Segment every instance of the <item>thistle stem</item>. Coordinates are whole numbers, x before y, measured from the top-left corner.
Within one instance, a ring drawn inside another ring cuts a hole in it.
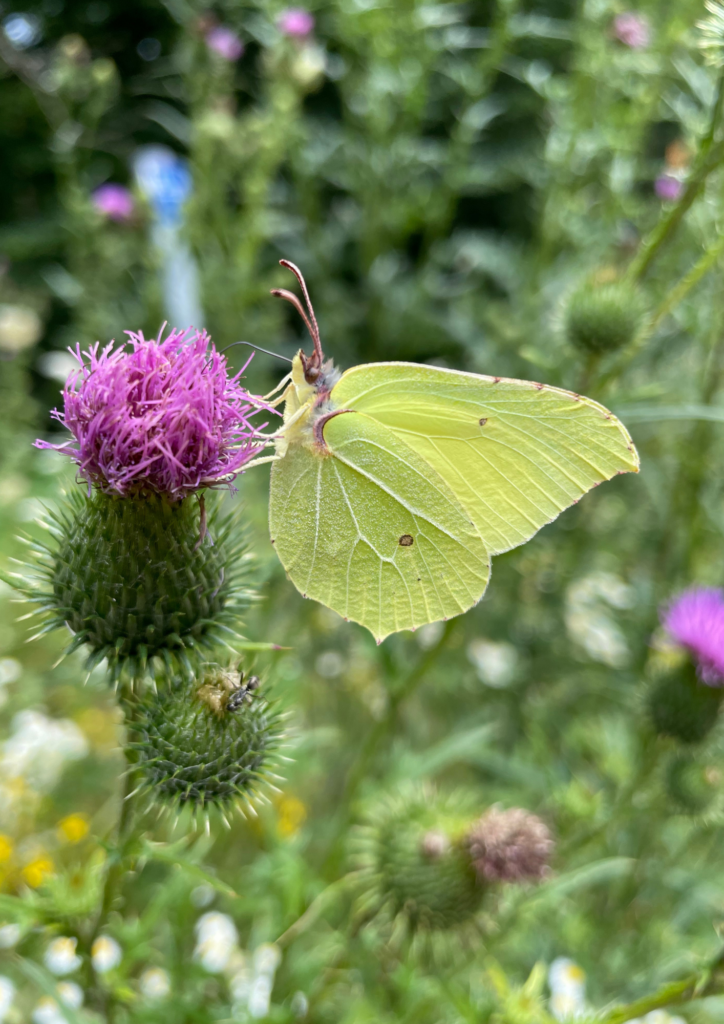
[[[402,680],[390,697],[384,717],[373,726],[362,746],[348,774],[343,793],[340,799],[340,815],[328,855],[325,860],[325,865],[329,867],[334,860],[340,843],[349,823],[351,805],[381,743],[394,727],[399,707],[414,691],[420,684],[429,668],[433,665],[445,645],[454,626],[454,620],[449,620],[445,624],[441,635],[437,642],[420,657],[410,671],[403,676]]]
[[[721,122],[724,105],[724,72],[719,79],[709,127],[700,145],[697,163],[681,197],[669,212],[657,225],[643,244],[629,268],[627,276],[634,281],[641,281],[662,248],[675,232],[685,215],[700,193],[709,175],[724,159],[724,142],[715,143],[715,137]]]

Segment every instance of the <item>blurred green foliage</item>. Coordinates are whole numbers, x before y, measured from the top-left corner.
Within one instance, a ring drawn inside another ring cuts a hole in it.
[[[0,595],[0,688],[4,742],[0,783],[0,919],[20,924],[21,942],[0,953],[0,968],[21,990],[7,1020],[25,1020],[56,984],[44,958],[53,935],[78,936],[86,1010],[62,1009],[68,1021],[196,1022],[248,1019],[248,988],[265,975],[251,955],[278,939],[283,958],[273,978],[268,1020],[541,1023],[550,1020],[542,964],[569,956],[586,971],[590,1007],[637,999],[717,956],[724,905],[724,735],[720,721],[696,744],[657,734],[649,707],[678,662],[658,631],[658,606],[684,585],[722,583],[723,326],[722,187],[717,75],[697,51],[695,22],[706,14],[696,0],[642,4],[649,44],[635,49],[615,37],[615,0],[542,1],[334,0],[316,8],[313,36],[293,39],[278,30],[279,3],[222,1],[209,10],[195,0],[17,3],[2,5],[2,18],[25,12],[38,36],[25,47],[0,34],[0,304],[32,310],[44,324],[38,345],[0,351],[0,546],[4,560],[19,556],[17,531],[35,532],[40,501],[57,503],[60,483],[75,486],[59,456],[30,449],[32,437],[55,430],[45,412],[57,402],[63,348],[142,329],[154,335],[167,314],[151,207],[133,184],[130,161],[139,145],[163,144],[188,158],[194,182],[182,232],[198,266],[206,325],[220,347],[242,338],[291,356],[302,341],[292,312],[267,294],[287,281],[278,258],[294,259],[306,274],[327,351],[342,368],[370,359],[407,359],[583,389],[621,414],[642,453],[642,472],[594,491],[523,548],[498,558],[486,599],[468,616],[375,644],[363,630],[300,598],[277,564],[266,533],[266,470],[250,471],[230,502],[244,505],[262,600],[247,615],[245,634],[286,648],[251,662],[289,713],[286,777],[255,817],[205,837],[147,815],[107,928],[124,952],[119,967],[94,975],[89,959],[99,862],[113,862],[119,786],[118,713],[99,670],[84,687],[79,653],[55,666],[65,641],[57,634],[27,646],[8,587]],[[479,812],[494,803],[527,808],[543,816],[558,840],[551,878],[537,888],[502,887],[487,896],[476,942],[440,967],[356,921],[350,847],[361,819],[412,780],[466,793]],[[585,285],[608,287],[627,276],[640,288],[648,326],[618,352],[576,349],[566,333],[567,298]],[[240,938],[229,963],[215,974],[195,955],[197,918],[211,909],[232,915]],[[113,223],[93,205],[93,190],[108,180],[136,188],[134,217]],[[677,225],[654,183],[663,175],[692,185],[690,207]],[[224,61],[204,40],[214,21],[236,30],[246,47],[239,61]],[[724,1020],[724,999],[710,994],[680,1010],[693,1023]],[[257,354],[248,381],[261,391],[276,383],[276,365]],[[153,966],[169,972],[170,994],[153,1000],[143,979]],[[673,228],[659,249],[651,245],[662,222]]]

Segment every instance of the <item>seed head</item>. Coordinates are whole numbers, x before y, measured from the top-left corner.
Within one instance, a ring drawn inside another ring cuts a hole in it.
[[[481,881],[501,881],[518,882],[543,879],[547,872],[549,859],[555,846],[548,828],[540,818],[520,808],[513,808],[506,810],[491,808],[478,820],[469,833],[469,846],[473,864]]]
[[[78,346],[73,354],[80,365],[70,376],[63,390],[64,410],[51,413],[73,434],[74,440],[56,446],[38,439],[36,448],[53,448],[74,459],[83,478],[104,492],[119,495],[151,491],[179,499],[202,488],[230,483],[265,443],[250,419],[261,410],[272,412],[269,406],[240,386],[243,370],[230,379],[225,356],[217,352],[205,331],[173,331],[166,339],[146,340],[141,333],[128,332],[130,341],[116,348],[113,341],[100,352],[98,342],[83,354]]]

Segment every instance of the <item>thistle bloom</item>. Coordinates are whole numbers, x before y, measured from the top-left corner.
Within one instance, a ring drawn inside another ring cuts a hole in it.
[[[230,482],[266,443],[250,420],[259,410],[273,410],[241,386],[240,379],[246,366],[234,377],[228,378],[226,359],[214,349],[206,332],[172,332],[166,339],[146,340],[141,333],[129,333],[131,351],[112,342],[99,352],[98,342],[83,354],[78,345],[74,354],[80,366],[69,377],[64,389],[64,411],[51,414],[73,434],[74,439],[57,446],[38,439],[37,448],[52,448],[70,456],[78,464],[81,477],[106,493],[124,496],[146,490],[180,499],[201,488]]]
[[[683,183],[677,178],[668,174],[661,174],[655,181],[654,188],[656,195],[661,199],[667,201],[674,201],[678,199],[683,189]]]
[[[501,810],[491,807],[473,827],[469,835],[469,843],[472,862],[481,881],[499,881],[520,882],[528,880],[540,880],[545,876],[554,844],[548,828],[540,818],[520,808]]]
[[[108,183],[101,186],[93,192],[93,203],[97,210],[108,218],[115,221],[126,221],[130,219],[134,212],[135,205],[133,197],[130,191],[122,185],[114,183]]]
[[[620,42],[632,49],[645,49],[650,43],[650,30],[648,22],[645,17],[635,12],[626,12],[615,17],[613,27],[614,34]]]
[[[281,14],[278,20],[278,26],[281,32],[288,36],[300,38],[306,38],[312,33],[315,24],[315,20],[312,14],[303,8],[294,7],[286,10]]]
[[[662,624],[671,637],[679,644],[688,649],[697,664],[700,680],[709,686],[724,687],[724,592],[716,589],[692,587],[681,594],[662,615]]]
[[[231,62],[237,61],[242,55],[244,51],[243,43],[235,31],[225,26],[217,26],[209,31],[205,36],[207,47],[225,60]]]

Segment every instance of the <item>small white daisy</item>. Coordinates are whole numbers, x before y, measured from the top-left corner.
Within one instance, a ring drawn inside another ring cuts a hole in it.
[[[81,964],[81,959],[76,953],[77,939],[65,936],[61,936],[51,941],[44,954],[44,962],[46,967],[51,973],[61,976],[74,972]]]
[[[101,974],[110,971],[120,963],[122,958],[122,951],[120,945],[112,938],[108,936],[100,936],[93,944],[91,951],[91,956],[92,964],[96,972]]]
[[[168,974],[164,969],[156,967],[147,969],[140,977],[139,982],[139,987],[141,992],[144,997],[150,1000],[155,1000],[162,999],[169,995],[171,988],[170,978]]]

